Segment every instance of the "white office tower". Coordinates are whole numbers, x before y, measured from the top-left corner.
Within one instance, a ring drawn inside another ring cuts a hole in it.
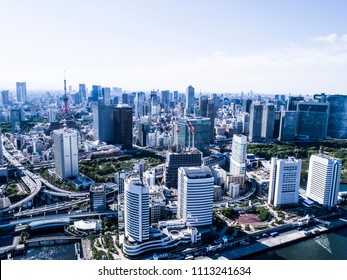
[[[244,175],[246,172],[247,142],[247,137],[243,135],[234,135],[233,137],[232,146],[232,150],[230,164],[230,171],[231,175]]]
[[[317,155],[313,155],[310,157],[307,189],[306,193],[307,197],[329,208],[334,207],[337,203],[337,201],[340,184],[340,179],[342,166],[342,162],[340,159],[334,158],[324,154],[319,154]]]
[[[298,205],[298,199],[300,183],[300,178],[302,163],[302,161],[294,158],[295,157],[288,157],[288,159],[279,159],[274,156],[271,160],[271,165],[270,178],[268,199],[268,203],[272,205],[276,208]]]
[[[131,242],[137,241],[138,242],[142,242],[149,239],[150,218],[149,199],[149,188],[144,186],[141,179],[138,175],[130,175],[125,180],[125,198],[124,202],[125,232],[125,236]]]
[[[201,166],[199,167],[180,167],[178,170],[178,209],[177,214],[179,219],[184,219],[187,226],[206,226],[212,224],[213,197],[214,193],[214,180],[210,168],[206,166]]]
[[[70,129],[63,128],[63,129],[54,130],[53,133],[54,148],[55,160],[55,170],[57,175],[65,181],[68,177],[77,176],[79,175],[78,150],[78,136],[77,131]]]

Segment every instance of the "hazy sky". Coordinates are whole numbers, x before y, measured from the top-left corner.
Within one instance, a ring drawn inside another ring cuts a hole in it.
[[[208,0],[191,1],[187,0],[158,1],[152,0],[67,0],[52,1],[42,0],[0,0],[0,89],[15,88],[15,81],[26,81],[28,90],[35,88],[63,88],[63,75],[66,70],[67,84],[78,90],[78,83],[95,84],[112,87],[117,86],[129,91],[136,90],[166,89],[183,91],[190,83],[199,92],[249,92],[307,94],[321,92],[347,94],[347,1],[343,0],[297,0]]]

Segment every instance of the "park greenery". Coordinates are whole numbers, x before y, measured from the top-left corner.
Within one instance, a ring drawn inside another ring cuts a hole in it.
[[[267,221],[269,219],[270,215],[270,213],[268,209],[262,206],[261,206],[257,208],[256,211],[258,213],[258,217],[261,222]]]
[[[143,160],[145,163],[145,169],[149,167],[155,166],[160,164],[164,162],[163,158],[152,153],[148,154],[147,153],[143,154],[144,153],[137,154],[132,155],[124,155],[116,157],[108,158],[103,158],[91,160],[81,160],[79,165],[80,171],[82,174],[89,177],[98,183],[114,181],[114,173],[124,170],[129,171],[133,169],[133,165],[140,160]]]
[[[343,140],[327,140],[320,142],[281,142],[261,144],[252,144],[248,145],[247,150],[248,154],[255,154],[267,160],[271,160],[271,157],[275,156],[279,158],[286,158],[290,156],[294,156],[295,158],[304,160],[303,161],[301,178],[306,182],[308,175],[308,162],[311,155],[319,153],[320,147],[322,148],[322,152],[333,157],[341,159],[343,164],[341,179],[342,182],[347,182],[347,141]]]

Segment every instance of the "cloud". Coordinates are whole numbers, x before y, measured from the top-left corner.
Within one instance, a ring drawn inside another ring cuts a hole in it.
[[[333,43],[337,41],[338,39],[338,35],[335,33],[334,33],[327,35],[323,36],[319,36],[312,39],[312,41],[321,42],[329,43]]]
[[[331,44],[335,44],[346,43],[347,41],[347,34],[343,34],[339,36],[339,35],[335,33],[330,33],[332,34],[321,36],[320,36],[310,39],[315,42],[319,42]]]

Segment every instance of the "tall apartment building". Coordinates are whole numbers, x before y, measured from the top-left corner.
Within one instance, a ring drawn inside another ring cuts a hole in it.
[[[177,214],[178,218],[185,220],[187,226],[207,226],[212,224],[213,194],[214,196],[214,180],[210,168],[206,166],[202,166],[200,167],[181,167],[178,171],[178,207]]]
[[[77,131],[70,129],[62,128],[64,129],[54,130],[53,133],[54,148],[55,162],[55,170],[57,175],[65,181],[68,177],[77,176],[79,175],[78,150],[78,138]]]
[[[144,185],[142,181],[138,175],[130,175],[125,180],[124,210],[125,236],[130,240],[135,241],[142,242],[149,239],[150,218],[149,197],[149,188]]]
[[[298,204],[298,200],[300,183],[300,178],[302,163],[302,161],[294,158],[295,157],[290,157],[287,159],[279,159],[274,156],[271,160],[271,165],[270,178],[268,199],[268,203],[272,205],[276,208],[295,206],[299,205]]]
[[[230,171],[231,175],[245,175],[246,173],[246,168],[247,146],[247,137],[243,135],[234,135],[233,137],[232,146],[232,150],[230,162]]]
[[[329,108],[329,103],[307,102],[299,102],[297,105],[297,135],[304,135],[312,139],[325,139],[327,135],[328,122]]]
[[[338,193],[340,185],[340,180],[342,165],[342,160],[323,154],[319,154],[317,155],[313,155],[310,157],[308,177],[307,189],[306,193],[307,197],[326,207],[330,208],[337,205],[337,201]]]
[[[178,152],[168,152],[166,155],[166,160],[164,178],[165,183],[168,188],[172,187],[177,188],[178,180],[178,169],[181,167],[202,166],[202,154],[199,150],[195,149],[184,149]]]

